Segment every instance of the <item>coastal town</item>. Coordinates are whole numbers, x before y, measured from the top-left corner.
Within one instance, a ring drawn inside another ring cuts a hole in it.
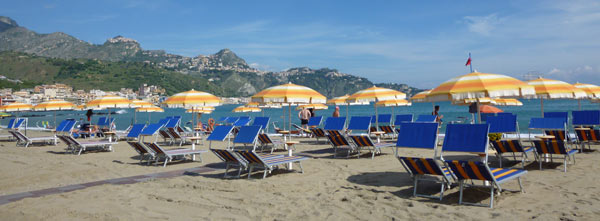
[[[66,84],[57,83],[55,84],[49,84],[38,85],[33,88],[29,88],[17,90],[13,90],[12,88],[4,88],[0,89],[0,105],[16,102],[31,104],[35,104],[54,99],[63,99],[74,103],[80,105],[84,104],[91,100],[108,95],[117,95],[131,100],[136,99],[144,100],[152,103],[158,105],[166,98],[166,94],[165,89],[155,85],[141,84],[137,89],[127,88],[122,88],[118,91],[105,91],[97,89],[93,89],[88,91],[82,90],[75,90],[70,86]],[[236,104],[248,102],[250,98],[244,98],[231,97],[227,98],[220,98],[224,104]],[[7,78],[5,77],[0,75],[0,78]]]

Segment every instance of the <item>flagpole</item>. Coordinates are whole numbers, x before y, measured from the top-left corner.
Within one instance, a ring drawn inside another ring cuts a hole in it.
[[[473,73],[472,62],[471,58],[471,54],[469,51],[469,59],[470,63],[469,61],[470,69],[470,73]]]

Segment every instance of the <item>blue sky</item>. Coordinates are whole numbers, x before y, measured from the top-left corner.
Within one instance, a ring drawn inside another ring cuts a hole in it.
[[[12,1],[2,0],[0,15],[9,16],[23,26],[40,33],[63,32],[94,44],[101,44],[109,38],[120,35],[138,40],[144,49],[163,49],[168,52],[188,56],[212,54],[223,48],[229,48],[253,66],[262,70],[278,71],[293,67],[334,68],[346,73],[366,77],[375,82],[388,82],[403,83],[422,88],[429,88],[457,75],[468,73],[468,68],[464,66],[468,53],[472,52],[474,69],[481,72],[505,74],[519,78],[528,73],[539,73],[546,77],[568,81],[600,84],[600,1],[459,1],[335,1],[143,1],[129,0],[107,1]]]

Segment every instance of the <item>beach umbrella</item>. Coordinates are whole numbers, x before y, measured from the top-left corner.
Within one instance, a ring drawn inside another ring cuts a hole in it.
[[[257,93],[251,97],[251,102],[257,102],[263,104],[273,104],[275,103],[288,106],[289,114],[288,122],[289,126],[289,130],[291,131],[291,106],[294,105],[295,106],[299,104],[324,104],[326,101],[326,97],[314,90],[308,87],[303,86],[290,83],[288,83],[267,88]],[[284,126],[285,124],[285,117],[284,119]]]
[[[480,105],[479,108],[480,113],[500,113],[504,111],[496,107],[489,105]]]
[[[544,110],[544,106],[543,99],[579,99],[586,98],[587,96],[586,92],[581,89],[579,89],[568,83],[562,81],[550,79],[540,77],[537,79],[531,80],[527,82],[527,83],[535,88],[536,97],[540,99],[541,105],[541,113],[543,118]]]
[[[578,83],[574,83],[573,86],[584,91],[590,99],[600,99],[600,86],[595,85],[591,84]],[[581,110],[581,106],[580,99],[578,99],[578,105],[580,110]]]
[[[212,94],[205,92],[201,91],[197,91],[192,89],[193,90],[178,93],[171,96],[166,99],[163,103],[167,105],[168,107],[172,107],[190,109],[194,110],[197,109],[204,111],[204,109],[199,109],[202,107],[210,107],[219,106],[222,102],[218,97]],[[198,119],[195,119],[196,125]]]
[[[426,100],[426,96],[432,91],[430,90],[424,90],[426,91],[422,91],[412,96],[410,99],[411,102],[421,103],[424,102],[429,102]]]
[[[107,95],[90,101],[85,105],[86,110],[87,109],[107,109],[108,111],[108,119],[110,119],[110,109],[115,108],[129,108],[131,104],[131,101],[125,98],[115,95]],[[112,125],[109,125],[109,129],[113,130],[112,129]]]
[[[131,99],[131,103],[130,107],[133,108],[148,107],[152,107],[153,105],[153,104],[147,101],[136,99],[132,100]],[[137,111],[134,111],[134,123],[138,122],[137,121],[137,119],[136,115]]]
[[[148,114],[148,122],[151,122],[151,114],[149,113],[156,112],[164,112],[164,109],[156,106],[150,105],[152,106],[143,107],[139,107],[135,109],[135,112],[147,112]]]
[[[378,120],[377,107],[376,102],[388,100],[400,100],[406,98],[406,94],[402,92],[391,89],[374,86],[369,88],[358,91],[348,97],[347,100],[349,102],[369,103],[373,101],[375,109],[376,124],[376,128],[378,128]]]
[[[256,107],[239,106],[238,106],[231,111],[235,113],[239,113],[256,112],[261,112],[262,110],[260,108]]]
[[[495,99],[493,100],[495,105],[502,106],[522,106],[523,104],[522,102],[516,99],[512,98],[498,98],[500,99]]]
[[[38,104],[33,107],[33,110],[38,111],[53,111],[54,113],[54,125],[56,128],[57,123],[56,118],[56,111],[65,110],[73,110],[75,106],[73,103],[63,100],[57,99],[53,99],[55,100],[51,100],[44,102]]]
[[[487,97],[491,98],[516,97],[529,97],[535,95],[534,87],[515,78],[499,74],[473,72],[468,74],[456,77],[444,82],[435,88],[426,96],[426,100],[434,102],[439,101],[458,101],[471,98],[482,98]],[[478,122],[480,122],[480,116],[478,112]],[[479,106],[479,102],[475,101],[476,105]]]

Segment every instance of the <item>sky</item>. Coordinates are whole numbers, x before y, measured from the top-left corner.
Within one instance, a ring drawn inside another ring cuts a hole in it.
[[[474,69],[480,72],[504,74],[521,79],[527,74],[566,81],[600,84],[600,1],[524,1],[338,1],[148,1],[128,0],[106,1],[23,1],[1,0],[0,15],[11,17],[20,25],[39,33],[63,32],[93,44],[102,44],[109,38],[119,35],[137,40],[146,50],[164,50],[170,53],[191,56],[214,54],[221,49],[229,48],[253,67],[267,71],[279,71],[294,67],[331,68],[344,73],[365,77],[376,83],[404,83],[420,88],[431,88],[448,79],[471,72],[465,64],[470,52]]]

